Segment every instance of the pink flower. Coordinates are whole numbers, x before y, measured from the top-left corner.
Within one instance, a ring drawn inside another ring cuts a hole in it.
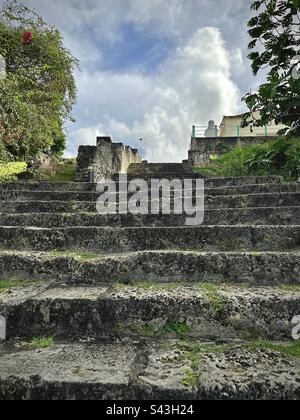
[[[31,32],[24,32],[23,37],[23,41],[25,45],[30,44],[33,38],[33,36]]]

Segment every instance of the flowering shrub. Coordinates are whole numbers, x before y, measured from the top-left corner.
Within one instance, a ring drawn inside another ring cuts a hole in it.
[[[33,38],[33,36],[31,32],[25,32],[23,35],[23,40],[24,44],[30,44]]]
[[[78,62],[64,46],[61,33],[55,28],[49,25],[33,11],[13,0],[0,4],[0,54],[6,62],[4,77],[0,77],[0,141],[3,145],[5,150],[12,158],[6,161],[25,161],[33,157],[50,150],[58,155],[62,154],[65,146],[65,137],[64,124],[68,119],[72,121],[71,110],[76,101],[76,87],[73,72],[78,66]]]

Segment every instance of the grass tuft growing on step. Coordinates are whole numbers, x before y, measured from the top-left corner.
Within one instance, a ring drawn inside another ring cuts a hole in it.
[[[118,336],[123,334],[121,333],[127,330],[131,331],[134,335],[145,338],[158,338],[162,339],[171,337],[183,340],[193,331],[193,327],[184,321],[174,320],[167,320],[164,325],[159,325],[150,323],[138,325],[120,325],[115,332]]]
[[[288,292],[300,292],[300,285],[294,285],[284,284],[280,286],[281,290]]]
[[[169,334],[175,334],[178,338],[183,339],[190,333],[192,332],[193,328],[185,322],[181,322],[179,321],[173,322],[168,320],[165,325],[161,328],[160,332],[160,336],[163,337],[167,336]]]
[[[300,358],[300,341],[297,341],[289,343],[275,343],[267,341],[259,341],[251,343],[245,345],[244,347],[249,350],[269,350],[275,352],[281,353],[287,356],[295,358]]]
[[[34,348],[40,349],[44,349],[52,347],[55,343],[54,341],[54,337],[43,337],[41,338],[35,338],[29,343],[29,347]]]
[[[208,353],[223,353],[230,347],[227,345],[220,345],[210,344],[195,342],[181,342],[176,345],[176,348],[179,350],[184,351],[185,357],[189,360],[191,364],[191,368],[187,371],[185,376],[181,382],[182,385],[188,387],[197,387],[201,373],[201,365],[203,361],[203,354]]]
[[[185,376],[180,383],[184,386],[188,388],[195,388],[198,386],[199,380],[199,374],[193,370],[191,369],[187,370],[187,371]]]
[[[26,287],[35,286],[39,284],[41,284],[40,283],[32,281],[25,281],[7,280],[0,280],[0,293],[10,289],[21,287]]]
[[[205,293],[210,302],[212,308],[215,315],[219,317],[221,317],[225,314],[227,303],[228,305],[227,299],[219,294],[219,291],[217,286],[211,283],[204,283],[200,285],[200,287]]]

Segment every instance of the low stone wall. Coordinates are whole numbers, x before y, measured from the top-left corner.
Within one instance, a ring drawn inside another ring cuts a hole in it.
[[[220,155],[228,152],[237,147],[243,147],[255,144],[261,144],[275,139],[277,137],[214,137],[212,138],[198,138],[192,139],[191,146],[189,153],[189,163],[193,168],[198,167],[207,167],[211,162],[211,155]]]
[[[105,179],[110,179],[115,173],[126,172],[130,164],[135,163],[141,163],[142,161],[137,149],[133,149],[129,146],[125,146],[121,143],[113,143],[110,137],[97,137],[97,146],[80,146],[79,148],[77,160],[77,173],[76,180],[79,182],[90,182],[90,168],[93,167],[94,171],[94,183]]]

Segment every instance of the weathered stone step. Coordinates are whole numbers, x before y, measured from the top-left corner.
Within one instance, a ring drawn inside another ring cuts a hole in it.
[[[251,340],[265,339],[276,340],[291,340],[294,327],[292,320],[300,313],[300,290],[290,291],[275,287],[269,288],[254,288],[205,284],[190,286],[160,287],[105,286],[91,287],[57,287],[46,289],[42,287],[27,287],[0,294],[0,313],[6,320],[7,339],[18,337],[30,338],[35,337],[54,336],[58,339],[66,339],[75,340],[87,338],[95,339],[125,337],[138,337],[146,335],[159,336],[167,327],[169,331],[176,331],[176,326],[181,325],[181,334],[186,338],[194,338],[213,341],[234,339]]]
[[[263,177],[227,177],[219,178],[221,177],[213,178],[209,178],[205,179],[205,183],[207,188],[211,188],[236,186],[260,184],[280,184],[284,183],[283,178],[279,176],[267,176]]]
[[[165,215],[164,214],[154,215],[114,214],[103,215],[96,213],[22,213],[16,214],[0,213],[0,226],[16,226],[41,227],[46,228],[50,226],[55,227],[94,226],[103,227],[107,226],[114,227],[156,227],[179,226],[185,226],[186,222],[186,214],[180,215],[175,214]],[[205,210],[204,225],[296,225],[300,225],[300,207],[264,207],[266,208]]]
[[[220,187],[212,189],[205,188],[205,193],[211,196],[222,195],[222,196],[227,195],[235,195],[258,194],[274,193],[287,192],[300,192],[300,183],[287,183],[283,184],[270,184],[250,185],[240,186]]]
[[[195,341],[185,345],[178,341],[165,341],[163,347],[157,343],[132,342],[113,344],[56,344],[48,348],[38,350],[18,342],[0,346],[0,400],[164,400],[170,402],[180,400],[300,400],[300,359],[288,356],[288,349],[293,347],[294,343],[255,343],[224,347]],[[132,418],[137,414],[130,412]]]
[[[227,208],[246,208],[269,207],[287,207],[300,206],[300,193],[273,193],[269,194],[258,194],[230,196],[224,196],[206,197],[205,204],[206,208],[210,209]]]
[[[252,185],[271,184],[284,184],[285,182],[283,178],[279,176],[252,177],[227,177],[223,178],[217,177],[212,178],[206,175],[193,174],[189,174],[184,176],[177,177],[175,172],[174,174],[168,174],[167,179],[181,179],[179,180],[191,179],[195,180],[200,179],[204,179],[206,187],[209,188],[227,187],[236,186]],[[113,178],[116,182],[123,182],[121,177],[121,181],[119,175],[115,175]],[[148,183],[151,181],[151,177],[144,176],[146,177],[140,177],[137,179],[145,179]],[[137,178],[133,176],[127,175],[128,181],[131,181]],[[155,179],[159,178],[160,179],[164,179],[164,174],[159,174]]]
[[[6,191],[0,193],[0,200],[5,201],[75,201],[95,201],[102,195],[98,192],[90,192],[58,191],[29,191],[18,190],[14,191]],[[223,187],[212,189],[205,188],[205,196],[237,196],[253,194],[290,193],[300,193],[300,183],[287,183],[285,184],[270,184],[252,185],[236,187]],[[175,195],[177,199],[184,196],[183,189],[181,190],[171,191],[171,199]],[[147,190],[139,193],[151,198],[151,194],[155,194],[155,191]],[[198,196],[204,192],[200,189],[193,189],[193,194]],[[128,192],[128,198],[132,197],[136,192]],[[117,201],[119,201],[119,194],[117,194]]]
[[[96,191],[97,184],[89,183],[67,182],[32,181],[28,182],[20,182],[0,183],[0,192],[13,190],[32,191],[81,191],[85,192]],[[229,178],[211,178],[205,179],[206,188],[215,188],[222,187],[261,184],[282,184],[283,180],[282,177],[271,176],[269,177],[251,177]],[[202,177],[196,174],[195,174],[195,178]],[[118,181],[118,176],[115,177]]]
[[[136,164],[131,164],[128,169],[128,174],[138,175],[141,174],[141,175],[146,174],[155,175],[160,172],[165,173],[174,173],[183,174],[187,172],[191,172],[192,172],[192,168],[190,171],[187,171],[186,167],[181,163],[138,163]]]
[[[259,194],[235,196],[225,196],[205,197],[205,209],[241,209],[265,207],[300,207],[300,193],[274,193],[272,194]],[[35,213],[39,212],[44,213],[94,213],[97,211],[96,206],[96,201],[93,202],[89,201],[0,201],[0,213]],[[149,201],[149,209],[151,205]]]
[[[72,249],[74,250],[104,252],[125,252],[132,251],[172,249],[202,251],[291,251],[300,249],[300,225],[295,226],[211,226],[155,228],[117,228],[91,227],[47,228],[0,227],[0,237],[2,249],[33,250],[43,251]]]
[[[9,280],[24,281],[32,280],[83,285],[89,285],[140,282],[178,282],[186,284],[209,282],[222,283],[243,283],[257,285],[296,284],[300,284],[300,252],[247,252],[220,252],[170,251],[149,251],[111,255],[70,253],[51,253],[19,252],[15,251],[7,252],[0,252],[0,278]]]
[[[91,192],[96,191],[97,183],[72,182],[62,182],[40,181],[32,181],[24,182],[20,181],[17,182],[0,183],[0,192],[2,193],[6,191],[55,191],[62,192],[66,191],[83,192]]]

